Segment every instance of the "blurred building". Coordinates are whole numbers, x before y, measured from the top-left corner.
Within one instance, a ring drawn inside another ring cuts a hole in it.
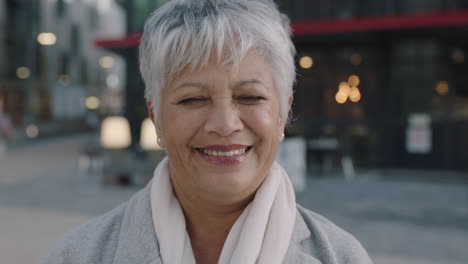
[[[29,137],[53,135],[83,129],[86,118],[90,111],[98,111],[106,103],[100,100],[107,90],[121,91],[125,80],[122,76],[125,68],[124,61],[113,54],[94,45],[94,39],[98,37],[117,37],[124,33],[125,19],[123,10],[112,0],[0,0],[0,58],[2,62],[0,68],[0,100],[4,101],[7,113],[11,116],[18,131],[17,136],[21,138],[24,134]],[[91,101],[85,100],[94,95]]]
[[[333,151],[340,155],[351,155],[357,167],[468,170],[468,164],[465,160],[468,155],[468,112],[468,64],[466,60],[468,49],[468,2],[464,0],[384,0],[380,1],[362,0],[321,0],[317,1],[299,0],[278,0],[279,7],[292,19],[294,39],[298,53],[298,80],[293,108],[295,118],[288,133],[305,136],[314,148],[310,152]],[[127,67],[127,93],[139,93],[137,98],[142,98],[143,88],[137,66],[136,51],[144,20],[151,11],[165,1],[137,0],[118,0],[127,13],[127,37],[96,40],[97,45],[126,56]],[[142,106],[142,102],[132,101],[126,105]],[[146,115],[143,110],[128,116]],[[128,89],[137,85],[142,88],[138,91]]]
[[[129,120],[132,137],[132,146],[136,146],[139,141],[141,125],[144,119],[147,115],[147,111],[146,104],[144,100],[144,85],[139,73],[139,69],[137,48],[146,18],[150,15],[150,13],[169,0],[115,0],[125,10],[126,22],[126,34],[117,38],[99,38],[95,41],[96,46],[104,48],[124,58],[126,65],[126,69],[125,97],[123,105],[124,116]]]
[[[468,141],[468,64],[466,60],[468,49],[468,2],[463,0],[400,1],[370,1],[365,0],[343,1],[296,1],[279,2],[292,19],[296,45],[298,52],[299,75],[294,108],[297,118],[294,129],[310,138],[325,137],[338,137],[345,152],[350,152],[357,166],[467,170]],[[303,57],[313,59],[313,65],[300,65]],[[358,86],[352,93],[346,86],[339,88],[341,82],[346,82],[351,86]]]

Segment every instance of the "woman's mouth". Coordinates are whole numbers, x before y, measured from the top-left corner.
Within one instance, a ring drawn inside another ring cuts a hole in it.
[[[196,149],[206,161],[217,164],[233,164],[238,163],[245,159],[246,156],[249,152],[252,146],[233,147],[231,146],[211,146],[206,148],[196,148]]]
[[[204,154],[211,156],[232,156],[239,155],[243,154],[249,150],[250,150],[251,146],[248,147],[242,148],[241,148],[228,151],[219,151],[202,148],[197,148],[198,151]]]

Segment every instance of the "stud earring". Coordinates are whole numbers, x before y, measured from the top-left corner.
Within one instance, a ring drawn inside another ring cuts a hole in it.
[[[285,135],[283,132],[280,137],[280,141],[283,141],[285,137]]]
[[[157,139],[157,143],[161,148],[161,138],[158,137]]]

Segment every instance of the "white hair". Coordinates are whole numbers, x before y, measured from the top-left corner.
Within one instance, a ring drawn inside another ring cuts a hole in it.
[[[276,4],[271,0],[172,0],[155,10],[145,23],[143,34],[139,49],[140,69],[145,85],[145,98],[152,103],[155,116],[159,113],[159,100],[161,91],[166,84],[184,70],[192,70],[200,69],[206,66],[211,58],[216,59],[218,63],[233,63],[237,65],[249,51],[254,51],[263,56],[268,62],[280,99],[280,116],[285,123],[288,121],[289,105],[288,101],[293,92],[293,86],[296,74],[294,61],[295,51],[291,38],[289,19],[278,11]]]

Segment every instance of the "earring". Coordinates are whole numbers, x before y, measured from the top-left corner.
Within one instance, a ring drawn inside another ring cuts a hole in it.
[[[280,141],[283,141],[285,137],[285,135],[283,132],[280,137]]]
[[[158,137],[157,139],[157,143],[161,148],[161,138]]]

